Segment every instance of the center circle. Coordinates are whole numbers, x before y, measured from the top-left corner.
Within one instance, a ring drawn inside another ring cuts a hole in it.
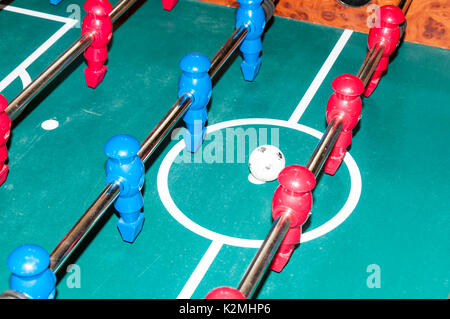
[[[259,248],[264,240],[248,239],[224,235],[210,230],[196,223],[189,218],[177,207],[170,194],[168,183],[168,178],[170,169],[176,158],[185,147],[185,140],[180,140],[167,154],[164,158],[159,169],[157,177],[157,187],[159,195],[163,204],[172,217],[189,230],[205,238],[233,246],[248,248]],[[361,175],[358,167],[351,155],[348,152],[343,160],[350,174],[351,187],[348,197],[344,205],[336,215],[323,224],[302,234],[301,242],[306,242],[324,235],[337,227],[351,215],[359,200],[362,187]],[[239,126],[258,125],[264,125],[284,127],[299,131],[310,135],[320,140],[323,134],[315,129],[293,122],[273,119],[261,118],[248,118],[228,121],[215,124],[207,127],[207,134],[223,129]]]

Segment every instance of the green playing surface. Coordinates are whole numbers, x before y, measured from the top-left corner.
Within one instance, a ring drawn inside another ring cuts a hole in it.
[[[240,69],[241,56],[235,54],[214,82],[213,96],[208,108],[210,133],[200,153],[194,156],[183,152],[178,130],[164,141],[147,164],[144,194],[146,220],[142,232],[133,244],[123,243],[116,227],[118,218],[114,208],[110,208],[58,274],[57,298],[202,298],[216,286],[236,286],[271,226],[271,199],[278,182],[256,185],[248,182],[248,157],[255,144],[277,143],[285,156],[287,165],[306,164],[325,127],[325,110],[333,78],[344,73],[356,74],[365,56],[368,35],[276,17],[268,27],[263,40],[263,62],[256,82],[244,82]],[[362,119],[345,162],[335,176],[322,175],[314,192],[313,214],[304,230],[304,239],[281,274],[268,272],[255,298],[446,298],[449,294],[450,247],[449,222],[449,149],[450,51],[404,42],[374,94],[364,101]],[[104,144],[113,134],[130,134],[142,141],[175,102],[180,73],[179,61],[187,53],[200,52],[211,58],[234,30],[235,9],[188,0],[181,0],[172,12],[163,11],[160,1],[140,1],[116,29],[109,53],[108,72],[102,84],[95,90],[87,88],[84,78],[85,61],[81,57],[34,100],[13,127],[9,148],[10,175],[0,190],[0,291],[8,288],[7,256],[14,248],[25,243],[38,244],[51,252],[104,187]],[[64,1],[57,8],[42,0],[17,0],[0,12],[1,43],[0,88],[9,102],[52,61],[79,37],[80,31],[67,17],[76,17],[77,7],[84,16],[81,0]],[[57,121],[58,127],[51,130],[42,129],[48,119]],[[36,11],[56,16],[36,16]]]

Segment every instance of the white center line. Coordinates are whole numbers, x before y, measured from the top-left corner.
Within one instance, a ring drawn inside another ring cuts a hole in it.
[[[340,54],[347,43],[353,32],[352,30],[345,30],[339,39],[326,60],[319,71],[303,97],[294,111],[288,121],[291,122],[298,122],[318,90],[324,80],[334,64]]]
[[[177,299],[189,299],[195,291],[201,281],[219,252],[223,245],[223,243],[218,240],[213,241],[195,269],[186,283],[182,290],[178,295]]]

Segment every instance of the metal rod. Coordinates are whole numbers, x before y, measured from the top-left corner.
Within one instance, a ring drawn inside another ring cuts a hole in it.
[[[77,40],[51,64],[47,68],[10,102],[9,106],[4,110],[13,122],[23,111],[29,102],[78,57],[87,49],[94,39],[94,33],[86,33]],[[114,23],[136,0],[122,0],[115,5],[109,16]]]
[[[30,101],[47,86],[47,84],[55,78],[59,74],[90,46],[93,40],[93,35],[90,33],[86,33],[77,40],[33,81],[11,101],[5,111],[8,116],[9,116],[13,122],[22,112]]]
[[[398,6],[403,12],[405,16],[412,2],[412,0],[400,0]]]
[[[190,97],[182,96],[176,102],[165,116],[161,120],[157,125],[147,137],[141,145],[141,149],[139,150],[138,155],[143,161],[145,163],[153,152],[172,128],[175,125],[182,115],[186,112],[192,101]]]
[[[319,143],[316,147],[306,166],[315,176],[317,178],[333,147],[342,130],[343,125],[342,121],[338,118],[331,120],[328,126]]]
[[[120,1],[114,6],[112,11],[109,15],[113,23],[125,12],[126,12],[133,3],[137,1],[135,0],[123,0],[121,1]]]
[[[361,74],[364,73],[368,66],[368,61],[373,59],[373,57],[376,51],[376,46],[375,46],[369,51],[364,59],[364,61],[359,70],[356,76],[359,78],[361,78]]]
[[[242,42],[246,37],[248,32],[247,28],[238,27],[224,44],[214,56],[211,60],[211,65],[208,71],[208,73],[212,79],[217,72],[223,65],[228,59],[235,50]]]
[[[57,272],[67,259],[104,213],[118,196],[120,192],[120,188],[118,184],[108,184],[106,187],[98,197],[84,214],[50,254],[50,269]]]
[[[258,286],[260,281],[271,262],[290,226],[290,219],[288,214],[283,214],[276,219],[269,233],[250,264],[237,288],[246,298],[250,298]]]
[[[363,64],[358,72],[356,76],[361,79],[365,87],[366,87],[374,72],[383,55],[384,50],[384,46],[378,45],[374,45],[369,52]]]

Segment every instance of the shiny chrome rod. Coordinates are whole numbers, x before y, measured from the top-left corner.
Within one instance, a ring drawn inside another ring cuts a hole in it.
[[[383,55],[384,50],[384,46],[378,45],[374,45],[368,54],[356,76],[361,79],[364,85],[364,87],[366,87],[374,72]]]
[[[319,143],[316,147],[306,166],[315,176],[317,178],[333,147],[342,130],[343,124],[340,118],[334,118],[329,124]]]
[[[263,276],[271,262],[290,226],[290,219],[288,214],[282,214],[274,222],[270,231],[246,271],[237,288],[246,298],[250,298],[253,294]]]
[[[412,2],[412,0],[400,0],[398,5],[397,5],[401,10],[402,8],[403,14],[404,12],[405,16]]]
[[[118,196],[120,192],[120,186],[116,184],[108,184],[97,198],[52,252],[50,255],[51,262],[49,267],[56,273],[92,228],[104,214]],[[169,111],[152,131],[142,144],[138,154],[145,163],[153,152],[168,133],[186,111],[191,103],[191,99],[187,97],[181,96],[175,103]]]
[[[145,163],[157,147],[177,122],[187,110],[191,104],[192,100],[188,97],[182,95],[176,102],[168,112],[151,132],[144,141],[141,145],[138,155],[142,160]]]
[[[113,23],[124,13],[127,11],[136,0],[120,0],[113,8],[113,9],[109,15]]]
[[[245,38],[247,36],[248,30],[247,28],[242,29],[241,27],[238,27],[224,44],[214,56],[211,60],[211,65],[208,71],[208,73],[212,79],[217,72],[223,65],[228,59],[235,50],[242,42]]]
[[[110,206],[112,203],[118,196],[120,192],[120,186],[117,184],[108,184],[102,192],[89,208],[50,254],[50,269],[56,273],[92,228]]]
[[[79,56],[89,47],[93,40],[93,34],[89,33],[86,33],[77,40],[33,81],[11,101],[5,111],[8,116],[9,116],[13,122],[22,112],[30,101],[40,92],[59,74]]]
[[[94,34],[90,33],[86,33],[79,38],[35,79],[11,101],[5,111],[13,122],[23,111],[29,102],[78,57],[87,49],[94,39]],[[113,11],[109,15],[113,23],[137,0],[121,0],[113,7]]]

